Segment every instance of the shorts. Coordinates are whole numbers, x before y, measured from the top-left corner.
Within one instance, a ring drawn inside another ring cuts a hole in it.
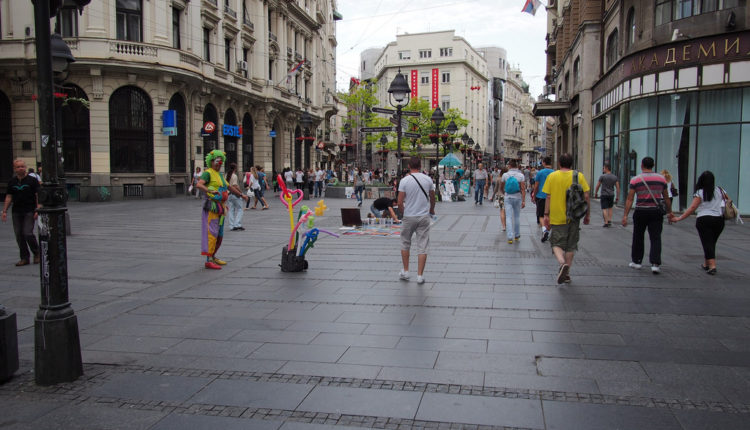
[[[537,218],[543,218],[544,216],[545,207],[546,203],[546,198],[537,198],[536,201],[536,214]]]
[[[603,210],[612,208],[614,204],[614,196],[605,196],[601,195],[600,198],[601,209]]]
[[[552,247],[558,247],[562,249],[566,252],[571,252],[576,251],[580,235],[580,226],[578,222],[569,222],[571,223],[560,225],[551,225],[551,232],[549,240]]]
[[[412,235],[415,234],[415,246],[417,254],[427,254],[427,250],[429,245],[429,233],[431,217],[428,213],[428,215],[412,217],[404,217],[402,222],[401,239],[402,250],[409,251],[412,243]]]

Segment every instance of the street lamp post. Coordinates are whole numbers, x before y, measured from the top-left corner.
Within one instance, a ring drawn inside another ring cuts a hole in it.
[[[442,155],[446,156],[448,151],[448,139],[452,137],[456,132],[458,128],[452,119],[446,128],[447,134],[442,135],[443,148],[444,150]],[[444,170],[443,172],[445,177],[446,166],[444,166]]]
[[[311,116],[306,109],[301,115],[299,121],[303,128],[303,133],[304,137],[303,144],[300,149],[309,151],[306,146],[310,144],[309,140],[311,131],[310,129],[312,125],[313,121]],[[303,159],[303,165],[309,160]],[[309,169],[311,166],[308,165],[303,167]],[[291,153],[290,155],[290,165],[291,163]]]
[[[43,183],[38,194],[38,200],[42,207],[38,211],[41,225],[39,231],[41,301],[35,319],[35,382],[41,386],[73,381],[83,374],[77,317],[69,301],[68,286],[66,230],[65,220],[67,194],[61,181],[58,160],[61,155],[60,138],[57,134],[53,94],[53,71],[63,79],[69,64],[75,60],[67,46],[59,35],[50,36],[50,18],[59,6],[50,11],[50,0],[34,0],[34,9],[38,90]],[[91,0],[76,0],[76,4],[81,8]]]
[[[398,172],[397,174],[400,179],[403,171],[401,145],[402,131],[401,127],[402,119],[402,108],[409,103],[411,90],[404,75],[399,70],[391,83],[387,91],[389,94],[389,103],[396,108],[397,112],[396,113],[397,123],[396,127],[397,135],[397,148]]]
[[[469,138],[468,141],[467,146],[468,144],[467,153],[468,151],[470,155],[473,153],[474,149],[474,142],[473,138]],[[470,159],[472,163],[471,166],[471,170],[473,171],[475,167],[475,166],[473,162],[474,160],[472,155]]]
[[[386,162],[387,154],[386,149],[387,139],[384,133],[382,136],[381,134],[380,142],[382,147],[381,152],[382,163],[383,167],[383,171],[382,173],[384,174],[386,166]]]
[[[431,121],[435,126],[435,132],[434,137],[431,137],[431,141],[436,147],[435,184],[439,184],[438,164],[439,162],[439,146],[440,124],[444,121],[445,117],[442,111],[438,105],[435,109],[431,117]]]

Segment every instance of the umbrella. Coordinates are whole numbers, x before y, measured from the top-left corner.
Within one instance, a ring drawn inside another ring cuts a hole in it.
[[[462,162],[452,153],[448,153],[439,163],[439,165],[442,166],[454,167],[462,165]]]

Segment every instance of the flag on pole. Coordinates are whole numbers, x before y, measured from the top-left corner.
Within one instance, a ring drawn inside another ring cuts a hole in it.
[[[542,5],[540,0],[526,0],[526,2],[522,9],[522,12],[530,13],[531,14],[535,16],[535,15],[537,11],[541,6]]]
[[[287,85],[290,85],[294,77],[299,71],[303,65],[305,61],[306,60],[303,60],[298,63],[289,71],[287,75],[286,80]]]

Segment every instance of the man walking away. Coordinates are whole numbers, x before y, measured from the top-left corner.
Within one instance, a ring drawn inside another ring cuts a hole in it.
[[[477,169],[473,173],[474,180],[475,184],[475,205],[477,204],[482,205],[483,198],[484,194],[484,190],[488,176],[488,174],[484,167],[482,163],[479,163]]]
[[[42,206],[38,204],[39,181],[35,178],[28,174],[25,162],[17,158],[13,163],[15,176],[9,182],[1,216],[2,222],[7,222],[7,211],[12,202],[12,221],[16,239],[20,254],[20,260],[14,265],[19,266],[28,265],[30,260],[30,250],[33,255],[33,264],[39,264],[39,247],[33,231],[35,222],[38,216],[36,210]]]
[[[559,264],[557,279],[558,284],[571,282],[569,273],[580,236],[580,229],[579,220],[568,217],[568,192],[573,182],[573,171],[571,170],[573,159],[570,154],[562,154],[559,159],[559,170],[551,173],[547,176],[542,190],[547,196],[545,203],[544,223],[550,231],[550,243],[554,254]],[[590,188],[583,174],[578,172],[577,182],[582,188],[587,209],[583,219],[583,224],[588,225],[590,220]]]
[[[319,167],[317,171],[315,173],[315,187],[314,194],[316,198],[318,197],[322,197],[323,189],[323,181],[325,176],[325,172]]]
[[[547,195],[542,190],[548,175],[555,171],[551,167],[551,158],[547,156],[543,158],[542,163],[544,168],[536,173],[534,180],[534,186],[532,194],[532,199],[535,199],[536,209],[537,223],[542,225],[542,235],[541,242],[546,242],[549,237],[549,231],[547,227],[543,222]]]
[[[412,242],[412,235],[415,235],[415,244],[418,256],[418,269],[417,284],[423,284],[425,280],[423,275],[427,257],[427,251],[429,243],[429,233],[431,217],[435,215],[435,185],[430,177],[420,172],[421,168],[421,160],[417,157],[410,157],[408,164],[410,172],[400,180],[398,190],[398,209],[403,215],[401,237],[401,252],[403,267],[399,275],[400,280],[409,280],[409,266],[410,250]]]
[[[650,157],[644,157],[641,166],[642,174],[632,178],[629,184],[629,191],[622,220],[622,225],[627,227],[628,219],[628,214],[632,206],[635,198],[635,209],[633,215],[633,232],[631,250],[631,262],[628,266],[634,269],[641,269],[644,252],[645,242],[644,235],[648,229],[650,244],[649,258],[652,274],[660,274],[661,256],[661,234],[663,226],[663,219],[665,214],[671,217],[672,213],[670,200],[667,193],[667,180],[660,174],[653,172],[655,161]],[[662,201],[667,205],[664,212],[659,208]]]
[[[504,203],[506,215],[507,239],[509,244],[520,241],[520,215],[521,209],[525,207],[526,184],[524,175],[518,168],[518,164],[516,160],[510,160],[508,164],[510,168],[509,171],[503,174],[501,180],[501,186],[504,191]]]
[[[620,184],[617,176],[611,173],[611,167],[609,163],[605,163],[603,167],[603,171],[598,181],[595,191],[595,198],[599,193],[600,186],[601,188],[600,202],[604,221],[603,228],[611,227],[612,209],[620,194]]]

